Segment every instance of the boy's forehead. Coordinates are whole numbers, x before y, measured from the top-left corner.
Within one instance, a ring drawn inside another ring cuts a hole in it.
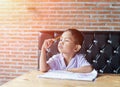
[[[65,32],[61,35],[61,37],[70,38],[74,38],[72,34],[70,33],[72,32],[67,31]]]
[[[72,36],[71,32],[67,31],[63,33],[62,36]]]

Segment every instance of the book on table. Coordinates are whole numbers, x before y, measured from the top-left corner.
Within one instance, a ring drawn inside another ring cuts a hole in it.
[[[91,71],[93,72],[87,73],[75,73],[61,70],[52,70],[54,71],[49,71],[43,74],[38,75],[39,78],[49,78],[58,79],[62,79],[75,80],[80,80],[93,81],[96,79],[97,75],[97,71],[95,70]]]

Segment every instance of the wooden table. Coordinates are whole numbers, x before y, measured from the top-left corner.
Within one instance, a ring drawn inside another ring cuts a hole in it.
[[[0,87],[120,87],[120,74],[115,75],[114,73],[114,75],[108,74],[99,75],[97,79],[96,80],[92,82],[88,81],[81,81],[67,80],[53,79],[39,78],[36,76],[42,73],[39,71],[31,71],[33,72],[29,72],[25,74],[10,81],[6,83],[1,86]]]

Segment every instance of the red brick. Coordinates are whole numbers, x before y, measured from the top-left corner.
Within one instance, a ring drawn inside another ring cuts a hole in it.
[[[102,23],[111,22],[111,19],[101,19],[97,21],[100,22],[104,22]]]
[[[11,69],[22,69],[22,66],[11,66]]]
[[[84,6],[88,6],[91,7],[92,6],[96,6],[96,4],[84,4]]]
[[[120,6],[120,4],[112,4],[112,6]],[[119,0],[118,1],[120,2]]]
[[[8,72],[16,72],[16,70],[12,69],[8,69],[4,71]]]
[[[107,7],[111,5],[109,4],[98,4],[98,6],[103,7]]]
[[[114,22],[119,22],[120,24],[120,19],[114,19],[112,20],[114,24]]]
[[[114,30],[116,31],[120,31],[120,27],[118,26],[119,27],[115,27]]]

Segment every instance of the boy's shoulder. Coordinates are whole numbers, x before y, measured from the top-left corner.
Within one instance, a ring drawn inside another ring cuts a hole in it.
[[[85,54],[77,53],[75,57],[78,58],[85,58]]]
[[[86,54],[78,53],[75,55],[79,56],[84,57],[85,55]]]

